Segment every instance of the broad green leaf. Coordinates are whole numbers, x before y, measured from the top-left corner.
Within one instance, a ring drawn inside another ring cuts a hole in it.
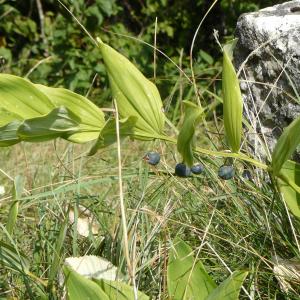
[[[65,283],[67,288],[68,298],[70,300],[81,300],[85,299],[90,300],[110,300],[109,298],[101,288],[100,286],[91,280],[86,278],[83,276],[67,267],[63,268],[65,276]]]
[[[91,155],[95,154],[98,149],[105,147],[112,144],[117,141],[116,140],[116,121],[115,119],[111,119],[106,122],[106,123],[100,133],[98,139],[91,149],[89,153],[89,155]],[[122,138],[133,135],[133,129],[135,125],[137,118],[132,116],[128,118],[119,120],[119,124],[120,136]]]
[[[1,111],[6,111],[19,116],[22,120],[32,118],[47,114],[56,107],[54,105],[45,94],[40,91],[30,82],[20,77],[8,74],[0,74],[0,107]],[[9,122],[14,120],[10,119]],[[4,125],[2,122],[0,124]]]
[[[105,123],[104,114],[99,108],[86,98],[70,91],[60,88],[50,88],[42,85],[34,84],[22,78],[8,74],[0,74],[0,127],[0,146],[8,146],[19,142],[17,135],[16,128],[17,120],[21,121],[40,117],[44,117],[52,112],[56,108],[64,106],[79,119],[77,130],[67,137],[70,142],[82,143],[97,139],[101,130]],[[47,132],[45,138],[37,138],[36,141],[46,140],[50,138]],[[47,124],[41,124],[43,127]],[[54,134],[51,138],[55,138]],[[27,133],[24,137],[26,139]],[[40,133],[43,134],[42,130]]]
[[[11,112],[2,107],[1,106],[1,101],[0,104],[0,147],[5,147],[13,145],[20,142],[20,139],[17,134],[17,131],[22,122],[22,117],[13,112]],[[1,97],[1,89],[0,91],[0,99]]]
[[[0,145],[1,147],[5,147],[13,145],[20,142],[20,139],[18,135],[17,136],[17,132],[19,128],[22,123],[22,121],[16,120],[13,121],[1,127],[0,128]]]
[[[276,144],[274,150],[272,154],[272,170],[275,176],[276,175],[280,172],[280,170],[283,165],[290,157],[296,149],[298,145],[300,142],[300,117],[299,117],[293,121],[289,126],[285,128],[279,139]]]
[[[20,138],[25,141],[30,142],[40,142],[50,140],[59,137],[67,138],[68,136],[77,131],[79,131],[79,127],[80,119],[65,107],[59,107],[51,111],[48,115],[31,119],[25,120],[20,126],[17,133]]]
[[[222,81],[223,103],[223,111],[225,132],[230,148],[232,152],[239,152],[241,139],[242,125],[242,117],[243,105],[241,93],[239,83],[236,72],[232,63],[232,52],[236,42],[236,40],[231,43],[224,46],[223,51],[223,64]]]
[[[200,261],[195,262],[192,250],[186,243],[178,239],[174,243],[174,248],[170,249],[167,273],[167,281],[169,297],[173,300],[203,300],[213,291],[216,286],[215,282],[211,278],[207,273],[204,267]]]
[[[113,96],[116,100],[119,113],[122,118],[127,118],[133,116],[138,118],[134,128],[134,133],[136,138],[145,139],[153,139],[159,137],[162,133],[164,126],[165,119],[162,102],[157,87],[144,76],[129,60],[112,48],[104,43],[98,38],[98,43],[108,74],[111,88]]]
[[[241,287],[248,273],[249,272],[239,271],[234,271],[233,274],[220,284],[217,288],[213,290],[205,300],[238,300]]]
[[[95,281],[102,289],[106,294],[108,296],[109,300],[130,300],[134,299],[134,294],[133,287],[119,281],[115,281],[103,280],[94,279],[94,283]],[[149,300],[149,297],[143,293],[139,291],[138,292],[138,299],[141,300]]]
[[[18,175],[14,180],[13,189],[13,201],[10,208],[8,216],[8,219],[6,227],[7,231],[10,235],[12,235],[15,224],[16,224],[18,212],[19,201],[21,198],[21,197],[23,190],[23,177]]]
[[[292,213],[300,219],[300,165],[293,161],[287,160],[282,167],[279,175],[278,182],[279,188],[287,205]]]
[[[8,111],[5,109],[1,107],[0,108],[0,126],[3,126],[13,121],[18,120],[22,120],[22,118],[17,114],[13,112]],[[1,90],[0,93],[1,95]]]
[[[185,111],[184,121],[178,136],[177,144],[177,148],[179,152],[182,156],[183,160],[188,166],[192,166],[193,162],[193,155],[194,137],[195,129],[200,120],[201,115],[203,111],[200,107],[188,101],[184,101]]]
[[[35,87],[46,95],[55,106],[56,107],[64,106],[78,117],[80,118],[79,131],[68,137],[69,141],[77,143],[84,143],[88,141],[94,140],[98,138],[99,134],[105,123],[104,115],[102,111],[96,105],[86,98],[80,95],[66,89],[60,88],[53,88],[42,85],[35,84]]]

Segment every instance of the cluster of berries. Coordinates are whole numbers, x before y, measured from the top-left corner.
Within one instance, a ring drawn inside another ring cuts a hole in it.
[[[204,166],[201,164],[196,164],[191,167],[191,168],[186,165],[183,163],[178,163],[175,168],[175,175],[181,177],[187,177],[191,176],[192,173],[197,175],[201,174],[204,170]],[[221,179],[226,180],[228,180],[234,177],[235,173],[234,167],[231,165],[224,165],[219,168],[218,175]],[[160,154],[156,152],[152,151],[147,153],[144,157],[144,159],[148,164],[152,165],[156,165],[159,163],[160,159]]]

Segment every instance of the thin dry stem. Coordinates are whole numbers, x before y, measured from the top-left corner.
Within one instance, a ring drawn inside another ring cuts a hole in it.
[[[123,235],[124,249],[124,254],[126,259],[128,271],[134,290],[134,294],[135,300],[137,300],[138,299],[136,283],[135,282],[135,276],[130,258],[128,240],[128,233],[126,215],[126,211],[125,207],[123,190],[122,173],[122,161],[121,150],[120,137],[119,120],[117,103],[115,99],[114,100],[116,123],[116,130],[117,142],[118,164],[118,171],[119,191],[119,195],[121,214]]]
[[[36,3],[38,11],[40,22],[41,36],[46,49],[45,51],[45,55],[48,56],[48,51],[49,53],[48,46],[48,41],[45,34],[44,18],[44,14],[41,0],[36,0]]]
[[[49,56],[45,58],[41,60],[40,60],[28,71],[24,77],[27,78],[29,77],[31,73],[43,63],[47,62],[47,61],[52,59],[53,57],[51,56]]]
[[[203,23],[207,16],[210,12],[218,0],[215,0],[211,6],[209,8],[201,20],[196,30],[192,40],[190,51],[190,68],[192,76],[192,80],[195,93],[199,107],[202,107],[199,95],[199,92],[196,83],[193,67],[193,50],[196,38],[201,27]]]
[[[157,57],[156,53],[157,45],[157,16],[155,19],[155,23],[154,40],[153,57],[153,71],[154,83],[156,83],[156,61]]]

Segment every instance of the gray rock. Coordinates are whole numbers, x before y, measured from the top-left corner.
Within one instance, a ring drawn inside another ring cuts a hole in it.
[[[300,98],[296,97],[298,92],[300,95],[300,0],[296,0],[260,10],[260,11],[241,15],[237,22],[236,33],[238,40],[237,45],[234,51],[234,63],[240,75],[240,79],[245,81],[241,83],[241,88],[245,104],[245,108],[244,113],[254,129],[254,131],[249,131],[247,136],[253,150],[259,157],[266,158],[268,153],[263,144],[265,139],[271,152],[282,131],[293,119],[300,115]],[[294,159],[300,160],[300,150],[295,155]]]

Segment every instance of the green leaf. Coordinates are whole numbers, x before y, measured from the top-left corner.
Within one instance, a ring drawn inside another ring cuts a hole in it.
[[[72,142],[81,143],[97,139],[101,130],[105,123],[104,114],[99,108],[86,98],[65,89],[57,88],[50,88],[42,85],[34,84],[22,78],[8,74],[0,74],[0,127],[0,146],[9,146],[19,142],[21,140],[18,136],[17,128],[23,120],[31,120],[42,116],[43,123],[41,123],[40,132],[36,131],[37,140],[33,140],[32,136],[29,138],[28,134],[23,132],[28,124],[26,122],[18,132],[25,134],[21,137],[26,140],[31,139],[31,141],[40,141],[46,140],[60,136],[58,133],[53,134],[53,128],[58,131],[55,127],[45,121],[46,119],[50,121],[49,116],[54,109],[64,106],[69,111],[69,115],[76,115],[78,120],[77,129],[67,136],[68,140]],[[43,135],[43,130],[45,133],[45,137],[37,136],[39,134]],[[48,132],[46,125],[51,125]],[[31,133],[34,128],[27,128]],[[61,118],[55,122],[63,122]],[[40,118],[35,121],[41,121]],[[33,124],[38,128],[36,123]]]
[[[300,117],[299,117],[293,121],[289,126],[285,128],[279,139],[276,144],[274,150],[272,154],[272,170],[275,176],[276,175],[280,172],[280,170],[283,165],[290,157],[296,149],[298,145],[300,142]]]
[[[280,190],[287,205],[292,213],[300,219],[300,165],[293,161],[287,160],[281,169],[278,180],[278,185]]]
[[[103,16],[99,8],[100,7],[94,6],[89,6],[85,11],[86,16],[91,17],[95,17],[92,19],[96,26],[100,26],[103,21]]]
[[[134,129],[134,134],[136,138],[143,139],[153,139],[159,137],[162,133],[164,127],[165,117],[163,111],[163,107],[159,92],[156,86],[145,77],[129,60],[109,46],[105,44],[98,38],[98,43],[108,74],[113,97],[116,99],[119,113],[122,118],[127,118],[132,116],[137,117],[137,120]]]
[[[195,129],[197,125],[200,121],[203,110],[196,105],[188,101],[183,101],[185,106],[185,112],[184,121],[181,129],[178,136],[177,144],[177,148],[180,154],[182,155],[184,163],[191,167],[193,163],[193,155],[194,137]]]
[[[80,119],[79,128],[79,132],[77,132],[68,137],[68,141],[79,143],[85,143],[85,142],[97,139],[101,130],[104,126],[105,122],[104,115],[100,108],[86,98],[73,92],[66,89],[60,88],[52,88],[41,85],[36,84],[35,87],[42,92],[46,94],[52,103],[57,107],[63,106],[65,107],[74,114]]]
[[[109,298],[101,288],[101,287],[91,280],[88,279],[67,267],[64,267],[65,281],[67,289],[68,297],[69,300],[80,300],[84,299],[97,300],[109,300]]]
[[[133,287],[119,281],[114,281],[94,279],[92,280],[97,283],[105,293],[108,296],[109,300],[130,300],[134,299],[134,294]],[[149,300],[149,297],[143,293],[139,291],[138,292],[138,299],[141,300]]]
[[[45,94],[40,91],[30,82],[20,77],[8,74],[0,74],[0,106],[1,112],[5,111],[10,112],[14,115],[18,115],[22,120],[36,117],[47,114],[56,107],[53,104]],[[9,120],[9,122],[15,120],[15,118]],[[4,124],[1,122],[2,126]]]
[[[213,65],[214,61],[214,60],[211,55],[210,55],[206,52],[205,51],[200,49],[199,54],[202,59],[207,63],[210,65]]]
[[[0,145],[1,147],[5,147],[13,145],[20,142],[20,139],[18,135],[17,136],[17,132],[19,128],[22,123],[22,121],[15,120],[1,127],[0,128]]]
[[[1,107],[0,108],[0,126],[2,126],[6,125],[11,122],[17,120],[22,120],[22,118],[17,114],[13,112],[8,111],[5,109]],[[1,95],[1,91],[0,93]]]
[[[234,273],[223,282],[215,289],[209,295],[205,300],[238,300],[241,287],[248,273],[249,272],[239,271],[235,271]]]
[[[17,133],[20,138],[25,141],[30,142],[40,142],[49,140],[54,139],[58,137],[62,137],[66,138],[74,132],[79,131],[79,127],[80,119],[65,107],[59,107],[50,112],[48,115],[31,119],[25,120],[20,126]]]
[[[99,0],[95,3],[97,3],[101,9],[107,16],[111,16],[113,13],[113,2],[111,1],[103,0]]]
[[[222,81],[223,103],[223,108],[224,122],[225,132],[231,151],[238,153],[240,148],[242,125],[242,117],[243,105],[239,82],[238,78],[231,60],[232,60],[232,52],[237,40],[234,40],[233,42],[224,46],[223,51],[223,64]]]
[[[19,201],[21,198],[22,193],[23,189],[23,177],[21,176],[16,176],[15,180],[14,178],[13,191],[13,201],[9,211],[8,217],[8,221],[6,226],[7,232],[11,235],[12,235],[14,227],[16,223],[18,212]]]
[[[111,119],[106,122],[106,123],[99,136],[98,139],[91,149],[89,153],[89,155],[94,155],[97,151],[99,149],[107,146],[112,144],[116,142],[116,121],[115,119]],[[119,120],[119,129],[120,137],[123,138],[127,136],[133,135],[133,129],[135,125],[137,118],[132,116],[128,118]]]
[[[195,262],[192,249],[183,241],[178,239],[174,243],[174,247],[170,251],[167,272],[169,297],[174,300],[187,300],[191,299],[204,300],[216,286],[214,282],[208,274],[200,261]]]

